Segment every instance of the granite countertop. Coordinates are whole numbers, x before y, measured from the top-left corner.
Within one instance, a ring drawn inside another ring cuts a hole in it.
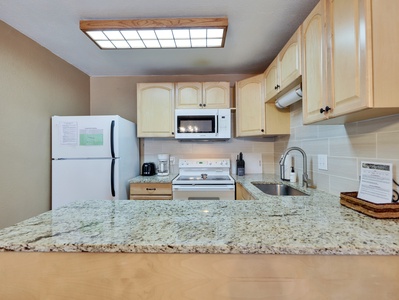
[[[171,183],[172,181],[178,174],[170,174],[166,176],[160,176],[156,175],[150,176],[137,176],[128,181],[130,182],[128,183]]]
[[[308,190],[310,196],[292,197],[268,196],[260,192],[250,183],[253,181],[276,182],[276,177],[265,175],[249,175],[235,178],[258,200],[236,201],[227,200],[219,201],[183,200],[161,201],[108,201],[100,200],[79,202],[47,212],[7,228],[0,230],[0,251],[86,252],[174,253],[308,254],[365,255],[399,255],[399,220],[382,220],[371,218],[340,205],[338,197],[315,190]]]

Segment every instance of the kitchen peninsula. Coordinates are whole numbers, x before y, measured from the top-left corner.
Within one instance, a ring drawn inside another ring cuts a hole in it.
[[[267,295],[275,299],[344,299],[347,294],[353,299],[393,299],[399,292],[397,281],[399,277],[399,220],[379,220],[365,216],[340,205],[339,198],[316,190],[307,190],[310,196],[292,197],[265,196],[250,183],[254,181],[276,182],[275,176],[256,175],[236,178],[257,200],[241,201],[99,201],[86,201],[50,211],[0,231],[0,295],[0,299],[36,299],[48,297],[52,299],[121,299],[267,299]]]

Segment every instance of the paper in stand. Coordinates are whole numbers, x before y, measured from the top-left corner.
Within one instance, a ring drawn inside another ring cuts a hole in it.
[[[279,108],[283,108],[287,107],[296,102],[302,99],[302,91],[299,85],[297,86],[286,93],[276,100],[275,105]]]
[[[371,202],[380,204],[383,203],[392,203],[392,180],[393,176],[392,163],[383,163],[377,162],[361,161],[361,177],[358,195],[358,198]]]

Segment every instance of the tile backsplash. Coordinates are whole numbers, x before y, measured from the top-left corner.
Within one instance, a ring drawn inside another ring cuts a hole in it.
[[[312,186],[338,196],[340,192],[358,191],[360,174],[360,162],[364,160],[378,162],[392,162],[394,179],[399,180],[399,172],[398,168],[399,160],[399,116],[397,115],[342,125],[303,125],[301,101],[291,106],[291,135],[272,138],[235,138],[222,142],[182,142],[171,139],[161,139],[149,138],[143,139],[143,160],[157,162],[157,153],[167,153],[176,158],[176,164],[171,166],[171,172],[178,173],[177,161],[181,158],[230,158],[232,163],[232,172],[235,172],[235,161],[238,153],[260,153],[262,158],[262,172],[270,174],[279,174],[279,167],[278,162],[281,155],[287,147],[296,146],[301,147],[307,153],[308,173]],[[302,164],[302,158],[299,152],[291,152],[299,180],[301,180]],[[318,170],[318,154],[327,155],[328,165],[328,170]]]
[[[399,160],[399,116],[397,115],[341,125],[302,125],[302,111],[301,102],[291,106],[291,135],[286,137],[278,137],[274,143],[275,159],[275,171],[278,172],[278,162],[282,153],[287,147],[296,146],[301,147],[308,155],[308,173],[312,186],[338,196],[340,192],[358,191],[360,174],[360,161],[389,162],[393,163],[393,179],[399,180],[399,174],[398,166]],[[326,154],[328,159],[328,171],[318,169],[318,154]],[[295,163],[299,179],[302,171],[302,158],[298,152],[293,151]]]
[[[162,153],[167,153],[176,158],[176,162],[175,165],[171,165],[171,172],[178,173],[178,159],[183,158],[231,158],[232,172],[235,173],[235,164],[236,158],[239,152],[248,153],[260,153],[262,158],[262,169],[263,173],[274,174],[274,139],[250,140],[233,138],[227,141],[209,142],[182,142],[171,139],[157,139],[147,138],[143,140],[144,146],[144,161],[148,162],[150,161],[157,162],[157,154]]]
[[[143,151],[142,159],[145,162],[157,162],[157,154],[162,153],[167,153],[171,156],[175,157],[175,164],[170,166],[171,172],[178,173],[178,159],[185,158],[230,158],[231,162],[231,170],[234,174],[236,169],[235,163],[237,156],[240,152],[245,153],[261,154],[262,164],[262,173],[273,174],[275,169],[274,154],[274,138],[247,139],[241,138],[232,138],[227,141],[178,141],[174,139],[156,138],[146,138],[142,140],[142,153]],[[235,136],[235,112],[232,115],[232,136]]]

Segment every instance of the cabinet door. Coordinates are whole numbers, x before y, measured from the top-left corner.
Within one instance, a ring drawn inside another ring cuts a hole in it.
[[[278,92],[280,87],[278,77],[278,57],[275,58],[275,59],[269,66],[265,72],[265,101],[268,101],[272,99]]]
[[[137,125],[138,137],[174,137],[174,83],[139,83],[137,86]]]
[[[264,103],[263,78],[263,74],[262,74],[240,81],[236,83],[236,104],[237,108],[236,115],[236,126],[237,136],[259,136],[264,134],[264,128],[265,124],[264,115]]]
[[[300,26],[284,47],[280,52],[278,56],[279,61],[278,64],[279,68],[280,84],[281,85],[280,90],[281,90],[287,87],[301,76],[301,28]]]
[[[398,99],[399,89],[398,79],[399,77],[399,35],[397,31],[399,27],[399,19],[396,14],[399,10],[399,1],[395,0],[387,0],[383,1],[377,0],[372,0],[372,8],[373,62],[373,102],[374,106],[386,108],[399,108],[399,103]]]
[[[290,109],[289,107],[282,109],[277,108],[274,102],[266,102],[265,105],[265,134],[270,136],[275,135],[290,135]]]
[[[170,183],[130,183],[130,200],[172,200],[172,187]]]
[[[180,83],[176,83],[176,108],[202,108],[203,105],[202,100],[202,82],[182,82]]]
[[[250,193],[241,185],[243,184],[237,183],[236,186],[236,200],[254,200],[254,199]]]
[[[203,82],[203,107],[208,108],[230,108],[230,82]]]
[[[302,64],[303,70],[302,83],[303,99],[302,97],[303,111],[303,122],[307,124],[325,119],[324,113],[320,113],[320,109],[329,105],[327,97],[328,93],[327,88],[327,61],[326,40],[327,42],[325,27],[325,1],[321,0],[306,19],[302,26],[303,33],[302,34]]]
[[[370,19],[370,0],[329,0],[330,22],[329,21],[331,40],[331,71],[333,116],[337,116],[364,109],[372,106],[369,90],[371,86],[371,77],[368,62],[369,48],[367,44],[371,42],[369,29]]]

